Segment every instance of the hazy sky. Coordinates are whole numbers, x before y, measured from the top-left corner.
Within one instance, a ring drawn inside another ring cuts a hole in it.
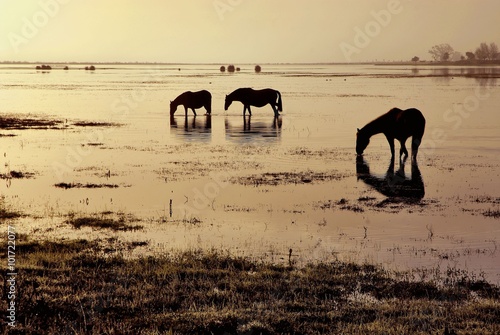
[[[280,62],[334,62],[384,60],[408,60],[415,56],[430,60],[428,50],[435,44],[448,43],[459,52],[473,51],[482,42],[500,44],[500,0],[494,0],[249,0],[0,0],[0,60],[29,61],[79,61],[90,62],[117,61],[251,63]]]

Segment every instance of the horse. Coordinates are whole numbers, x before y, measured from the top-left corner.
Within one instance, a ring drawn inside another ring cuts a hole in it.
[[[408,152],[405,145],[406,140],[412,136],[412,161],[416,163],[416,158],[418,151],[424,133],[426,120],[422,114],[418,109],[412,108],[406,110],[402,110],[398,108],[393,109],[370,122],[361,129],[357,128],[356,151],[358,155],[362,155],[369,143],[370,137],[376,134],[383,133],[386,137],[390,146],[392,158],[394,158],[395,149],[394,148],[394,139],[397,139],[401,145],[399,159],[404,153],[404,159],[408,158]]]
[[[233,101],[239,101],[244,105],[243,114],[245,116],[247,108],[250,116],[252,116],[250,106],[261,107],[270,104],[273,109],[275,117],[279,116],[279,111],[282,111],[282,104],[281,93],[276,90],[268,88],[260,90],[255,90],[251,88],[239,88],[234,91],[228,95],[226,95],[224,108],[226,112]]]
[[[206,90],[202,90],[195,92],[187,91],[178,96],[175,100],[170,102],[170,115],[173,116],[177,109],[178,105],[183,105],[185,109],[185,114],[187,117],[188,109],[191,108],[195,116],[197,115],[195,109],[203,107],[207,110],[207,115],[211,115],[211,102],[212,98],[211,93]]]

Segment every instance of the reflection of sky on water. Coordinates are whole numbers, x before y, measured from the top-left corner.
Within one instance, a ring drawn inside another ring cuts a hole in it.
[[[477,68],[473,67],[463,68],[452,68],[448,67],[446,68],[442,68],[432,69],[432,75],[439,81],[444,82],[442,81],[448,82],[456,77],[474,78],[477,83],[481,86],[495,86],[497,82],[498,77],[500,77],[500,68],[482,68],[484,67]]]
[[[434,68],[422,67],[414,67],[410,69],[410,73],[412,76],[431,77],[437,82],[444,83],[448,83],[456,77],[473,78],[481,86],[495,86],[500,75],[500,68],[494,67],[438,67]]]

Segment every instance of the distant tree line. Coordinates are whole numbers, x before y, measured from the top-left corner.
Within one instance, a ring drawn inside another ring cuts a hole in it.
[[[481,43],[479,47],[478,47],[473,55],[471,52],[466,53],[467,56],[468,54],[469,59],[474,60],[472,59],[476,58],[480,60],[495,60],[500,58],[500,55],[498,47],[496,43],[490,43],[492,44],[488,45],[485,43]]]
[[[483,42],[476,49],[474,52],[470,51],[466,51],[465,56],[459,52],[454,50],[449,44],[441,44],[433,46],[429,51],[434,61],[468,61],[470,62],[478,60],[479,61],[493,61],[500,60],[500,55],[498,47],[496,43],[492,43],[488,44]],[[412,58],[412,62],[418,62],[420,58],[416,56]]]

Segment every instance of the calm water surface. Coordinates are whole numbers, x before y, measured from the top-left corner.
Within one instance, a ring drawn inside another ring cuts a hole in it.
[[[353,65],[266,65],[261,74],[255,74],[252,66],[242,66],[238,74],[220,73],[217,65],[101,65],[94,73],[74,67],[67,71],[55,68],[47,74],[34,70],[34,65],[0,65],[0,105],[2,116],[24,119],[45,119],[62,121],[57,129],[0,129],[3,173],[17,171],[33,174],[31,178],[3,179],[0,184],[1,207],[22,211],[26,216],[8,222],[17,226],[19,232],[43,239],[83,237],[148,242],[148,246],[135,252],[160,253],[174,249],[197,248],[216,248],[251,257],[285,261],[291,247],[296,262],[338,259],[379,263],[390,268],[405,269],[428,267],[442,271],[454,268],[482,273],[491,281],[500,282],[500,178],[499,67],[432,67]],[[383,135],[373,137],[362,161],[355,158],[355,130],[393,107],[420,109],[426,117],[427,125],[416,168],[407,163],[390,168],[390,151]],[[239,87],[274,88],[282,92],[284,113],[275,121],[270,107],[254,108],[252,118],[242,118],[243,106],[235,101],[227,111],[223,110],[224,96]],[[74,229],[66,223],[68,215],[108,215],[103,213],[119,213],[140,220],[144,230],[117,233],[104,230]],[[168,103],[183,91],[208,89],[213,95],[212,116],[184,114],[181,106],[173,119],[169,118]],[[61,182],[117,186],[112,188],[83,188],[63,189],[53,186]],[[78,122],[100,122],[91,126],[77,126]]]

